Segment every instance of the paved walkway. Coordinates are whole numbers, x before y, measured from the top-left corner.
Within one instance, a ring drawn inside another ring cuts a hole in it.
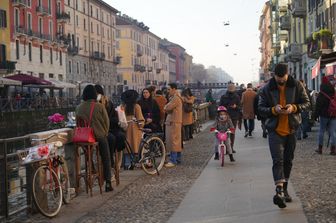
[[[227,156],[224,168],[221,168],[219,162],[212,159],[210,161],[185,197],[180,205],[168,222],[171,223],[201,222],[222,223],[234,222],[263,223],[284,223],[289,222],[302,223],[307,222],[299,199],[296,197],[291,184],[289,184],[289,192],[293,198],[293,202],[287,204],[287,208],[281,210],[273,204],[274,187],[271,169],[272,163],[268,147],[267,139],[261,138],[261,130],[257,128],[256,137],[244,138],[241,131],[237,132],[235,149],[236,147],[237,152],[235,156],[236,162],[231,164]]]

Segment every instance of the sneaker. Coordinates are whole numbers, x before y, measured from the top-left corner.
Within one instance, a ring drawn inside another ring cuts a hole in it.
[[[279,208],[284,208],[286,207],[286,203],[283,191],[283,188],[281,186],[277,186],[276,189],[276,193],[273,198],[273,202],[276,206],[277,204]]]
[[[169,162],[164,165],[164,166],[168,168],[171,168],[176,166],[174,163],[170,162]]]
[[[111,181],[106,181],[105,186],[105,192],[108,192],[113,191],[113,187],[112,186]]]
[[[249,134],[246,130],[245,133],[244,137],[246,138]]]
[[[251,136],[252,136],[252,132],[249,132],[248,135]]]
[[[267,132],[263,132],[263,133],[262,137],[265,138],[267,138]]]
[[[219,160],[219,153],[217,151],[215,154],[214,160]]]
[[[292,197],[289,195],[287,190],[284,190],[284,197],[286,202],[292,202]]]
[[[232,149],[232,153],[236,153],[236,151]]]

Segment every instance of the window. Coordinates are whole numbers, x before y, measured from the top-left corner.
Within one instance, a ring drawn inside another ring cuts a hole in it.
[[[98,21],[99,17],[99,13],[97,12],[99,12],[97,7],[96,10],[96,17]]]
[[[77,28],[79,24],[78,21],[78,15],[76,15],[76,24]]]
[[[0,10],[0,28],[5,28],[7,27],[7,23],[6,12],[5,10]]]
[[[70,6],[70,0],[66,1],[68,2],[68,6]]]
[[[104,38],[105,37],[104,34],[104,30],[103,26],[101,30],[102,32],[102,37]]]
[[[20,22],[19,11],[16,7],[15,9],[15,13],[14,20],[15,27],[19,27],[20,26]]]
[[[77,39],[77,47],[79,48],[80,47],[79,42],[79,37],[75,38]]]
[[[97,35],[99,35],[99,24],[97,24]]]
[[[117,30],[116,35],[117,38],[120,38],[121,36],[120,30]]]
[[[83,0],[82,6],[83,4],[83,12],[85,15],[86,11],[85,6],[85,2]]]
[[[93,12],[92,5],[90,5],[90,16],[92,17],[93,16]]]
[[[78,0],[75,1],[75,7],[77,11],[78,9]]]
[[[62,67],[62,51],[58,51],[60,52],[59,60],[60,58],[59,62],[60,60],[60,64]]]
[[[49,35],[52,36],[53,36],[53,31],[52,33],[53,29],[53,26],[52,21],[49,21]]]
[[[48,0],[48,11],[51,16],[52,9],[52,5],[51,0]]]
[[[41,34],[43,31],[43,20],[40,16],[38,22],[38,32]]]
[[[19,40],[16,40],[16,58],[17,60],[20,59],[19,46]]]
[[[5,61],[6,61],[6,45],[2,44],[0,44],[0,62]]]
[[[50,79],[54,78],[54,74],[53,73],[49,73],[49,78],[52,78]]]
[[[108,29],[107,31],[108,39],[110,39],[110,30]]]
[[[31,13],[27,13],[27,27],[29,32],[32,31],[32,17]]]
[[[93,41],[91,41],[91,51],[95,50],[94,49],[93,47],[94,45]]]
[[[93,23],[91,21],[91,33],[93,33]]]
[[[58,77],[59,80],[62,81],[63,81],[63,75],[61,74],[59,74]]]
[[[108,56],[110,59],[110,46],[108,46]]]
[[[27,6],[30,7],[31,7],[31,0],[27,0]]]
[[[43,63],[43,48],[41,44],[40,47],[40,63]]]
[[[80,64],[81,63],[77,62],[77,74],[81,73],[80,72]]]
[[[82,64],[84,65],[84,74],[88,73],[87,72],[87,64],[86,63]]]
[[[44,73],[39,73],[39,78],[44,79]]]
[[[71,75],[72,71],[72,63],[69,59],[69,72]]]
[[[50,51],[50,64],[53,64],[53,52],[51,48]]]
[[[32,61],[32,43],[29,43],[28,46],[28,53],[29,61]]]
[[[84,39],[84,51],[87,51],[87,41],[88,40]]]
[[[97,43],[97,50],[99,53],[100,49],[100,45],[98,41]]]
[[[84,26],[84,30],[86,30],[86,19],[84,17],[84,24],[83,22]]]

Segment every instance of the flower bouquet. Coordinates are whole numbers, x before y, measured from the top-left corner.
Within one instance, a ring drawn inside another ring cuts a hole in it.
[[[48,116],[49,123],[48,125],[49,129],[53,129],[64,128],[66,126],[66,122],[64,120],[64,116],[58,113],[56,113],[50,116]]]

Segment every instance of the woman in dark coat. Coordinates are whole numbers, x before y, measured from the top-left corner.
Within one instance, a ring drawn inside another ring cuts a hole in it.
[[[143,89],[141,98],[138,102],[141,108],[142,113],[145,119],[145,128],[150,128],[154,132],[160,132],[162,131],[160,123],[160,111],[159,107],[157,103],[152,97],[148,88],[144,88],[146,89]]]

